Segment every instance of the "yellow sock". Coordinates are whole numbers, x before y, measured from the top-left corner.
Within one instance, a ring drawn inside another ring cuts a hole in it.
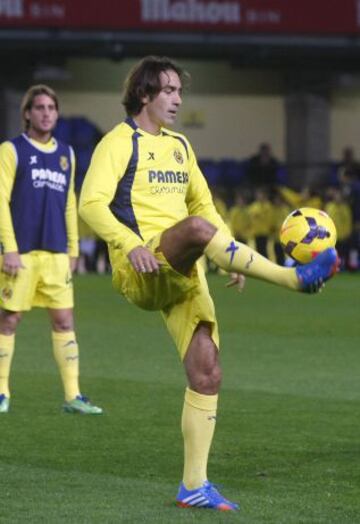
[[[12,359],[14,351],[15,341],[15,335],[8,335],[0,334],[0,394],[4,394],[8,398],[10,397],[9,384],[9,378],[11,366]]]
[[[245,244],[236,241],[229,235],[218,230],[205,249],[205,253],[215,264],[229,272],[236,272],[259,279],[265,280],[272,283],[295,290],[299,289],[299,281],[294,268],[286,268],[273,263]]]
[[[182,430],[184,441],[184,469],[183,482],[186,488],[190,490],[200,487],[207,478],[207,464],[209,452],[215,428],[217,404],[218,395],[206,395],[200,394],[186,387],[182,419]]]
[[[58,365],[63,384],[65,395],[65,400],[70,401],[80,394],[78,379],[79,373],[79,352],[74,332],[52,332],[53,351],[55,359]]]

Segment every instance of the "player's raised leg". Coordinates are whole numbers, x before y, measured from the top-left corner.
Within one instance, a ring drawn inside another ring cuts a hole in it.
[[[65,397],[65,402],[63,406],[64,411],[68,413],[75,413],[95,415],[102,413],[102,409],[91,404],[88,398],[81,394],[79,386],[79,350],[74,331],[73,309],[48,309],[52,325],[52,339],[54,356],[58,366],[64,389]]]
[[[218,230],[211,224],[200,217],[190,217],[180,222],[163,233],[161,241],[160,248],[171,265],[178,271],[185,274],[189,273],[195,260],[204,253],[221,268],[227,271],[239,273],[276,284],[290,289],[308,292],[316,292],[322,287],[323,283],[336,272],[337,262],[337,254],[335,249],[329,249],[310,263],[298,268],[286,268],[273,263],[245,244],[238,242],[227,232]]]

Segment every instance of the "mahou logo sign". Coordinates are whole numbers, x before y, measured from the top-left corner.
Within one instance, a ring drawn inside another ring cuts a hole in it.
[[[241,12],[240,3],[228,1],[217,1],[205,2],[197,0],[141,0],[141,17],[143,22],[175,22],[196,23],[217,24],[221,23],[234,24],[238,24],[241,19]]]

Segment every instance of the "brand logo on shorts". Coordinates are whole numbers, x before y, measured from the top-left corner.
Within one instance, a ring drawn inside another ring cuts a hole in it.
[[[180,164],[183,164],[184,160],[183,156],[180,150],[176,149],[174,151],[174,157],[176,161]]]
[[[64,171],[68,170],[69,166],[69,161],[67,157],[65,156],[61,156],[59,161],[61,169]]]
[[[72,276],[68,274],[66,277],[65,281],[66,285],[70,285],[72,282]]]
[[[13,291],[9,288],[3,288],[1,291],[1,296],[3,300],[7,300],[11,299],[12,295],[13,295]]]

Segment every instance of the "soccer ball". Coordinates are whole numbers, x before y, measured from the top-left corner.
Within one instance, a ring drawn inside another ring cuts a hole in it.
[[[337,236],[336,229],[334,223],[327,213],[321,210],[312,208],[301,208],[295,210],[288,215],[281,227],[279,236],[280,242],[286,254],[301,264],[306,264],[327,248],[335,247]]]

